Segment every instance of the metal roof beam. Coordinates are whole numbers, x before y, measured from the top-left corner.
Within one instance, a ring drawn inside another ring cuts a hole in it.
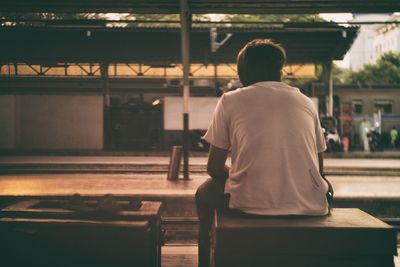
[[[217,1],[209,0],[188,0],[188,6],[193,14],[216,13],[261,14],[261,13],[272,14],[280,14],[321,13],[335,13],[339,12],[362,13],[386,13],[400,11],[400,1],[396,0],[242,0],[221,0]],[[5,0],[0,2],[0,9],[3,12],[41,12],[64,13],[103,13],[116,12],[127,13],[160,14],[169,13],[180,14],[179,1],[173,0],[88,0],[84,1],[80,0],[59,1],[43,0],[37,0],[33,2],[29,0]]]

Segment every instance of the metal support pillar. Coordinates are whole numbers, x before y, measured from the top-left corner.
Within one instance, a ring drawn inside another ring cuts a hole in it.
[[[333,86],[332,67],[332,62],[330,61],[325,63],[324,63],[323,67],[324,75],[324,82],[327,87],[328,90],[326,100],[326,115],[330,117],[334,116],[333,115]]]
[[[214,63],[214,81],[215,95],[220,96],[221,94],[219,87],[218,76],[218,63]]]
[[[14,63],[14,67],[15,75],[18,76],[18,64],[16,63]]]
[[[108,66],[110,66],[106,63],[101,63],[100,66],[101,76],[103,88],[103,105],[104,107],[108,107],[110,104],[110,100],[109,83]]]
[[[108,149],[110,146],[111,141],[108,139],[110,128],[110,120],[108,114],[107,109],[110,105],[110,97],[109,86],[108,63],[100,63],[100,71],[103,89],[103,149]]]
[[[183,131],[183,153],[184,163],[183,161],[184,180],[189,180],[189,108],[190,86],[189,81],[190,69],[189,46],[190,48],[189,39],[189,35],[191,19],[191,14],[189,9],[187,0],[180,0],[180,13],[181,35],[181,48],[182,54],[183,76]]]

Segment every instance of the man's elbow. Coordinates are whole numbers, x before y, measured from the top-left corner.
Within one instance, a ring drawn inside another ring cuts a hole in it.
[[[228,178],[228,174],[226,169],[224,167],[222,168],[218,168],[211,166],[207,166],[207,173],[214,179],[222,180],[226,180]]]

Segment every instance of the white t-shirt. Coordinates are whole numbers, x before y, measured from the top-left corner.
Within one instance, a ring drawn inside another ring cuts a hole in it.
[[[266,81],[225,93],[220,99],[214,112],[213,118],[208,130],[204,137],[209,143],[219,148],[231,150],[231,156],[232,164],[225,187],[225,193],[230,193],[230,201],[229,206],[247,213],[265,215],[324,215],[328,213],[328,204],[326,198],[328,186],[319,173],[318,164],[318,153],[326,149],[325,139],[319,123],[318,115],[311,100],[301,93],[298,89],[281,82]]]

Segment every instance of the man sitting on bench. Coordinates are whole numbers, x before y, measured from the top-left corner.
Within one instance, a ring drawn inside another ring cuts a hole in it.
[[[326,148],[324,136],[320,126],[318,115],[311,100],[297,89],[282,82],[282,71],[286,58],[285,50],[279,45],[267,39],[259,39],[249,42],[239,53],[237,59],[237,67],[240,80],[244,87],[224,94],[220,99],[215,110],[212,121],[204,137],[210,144],[207,170],[211,178],[199,187],[196,193],[197,210],[200,222],[199,237],[199,266],[204,267],[209,265],[210,233],[215,209],[234,209],[245,213],[259,215],[312,215],[319,216],[328,214],[328,205],[326,196],[328,185],[321,176],[323,169],[322,153]],[[230,169],[225,165],[229,150],[231,150],[232,165]]]

